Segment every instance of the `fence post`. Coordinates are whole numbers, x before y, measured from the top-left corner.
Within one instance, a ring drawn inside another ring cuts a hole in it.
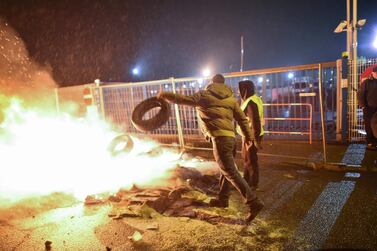
[[[56,88],[54,89],[55,95],[55,97],[56,111],[58,115],[60,112],[60,104],[59,97],[58,88]]]
[[[312,130],[313,126],[312,127],[313,119],[313,109],[311,103],[309,107],[310,111],[310,118],[309,123],[310,121],[309,127],[310,133],[309,131],[310,135],[309,133],[310,137],[309,135],[310,146],[312,143],[312,138],[313,138],[312,134]]]
[[[100,112],[103,118],[105,118],[104,100],[103,95],[103,87],[99,86],[97,86],[97,87],[99,91],[100,107]]]
[[[181,149],[182,147],[182,150],[185,146],[184,142],[183,133],[182,129],[180,116],[179,109],[177,104],[174,104],[174,108],[175,112],[176,120],[178,135],[179,143]],[[176,90],[174,78],[172,76],[171,80],[173,93],[176,94]]]
[[[340,142],[343,140],[342,133],[343,129],[342,125],[343,117],[343,105],[342,80],[343,82],[342,75],[342,60],[338,59],[336,62],[337,79],[336,92],[337,93],[336,98],[336,141]]]
[[[318,72],[319,76],[318,77],[319,89],[320,107],[321,118],[322,128],[322,137],[323,155],[323,159],[325,165],[327,161],[326,150],[326,138],[325,125],[324,116],[323,105],[322,86],[322,64],[319,64],[318,67]]]

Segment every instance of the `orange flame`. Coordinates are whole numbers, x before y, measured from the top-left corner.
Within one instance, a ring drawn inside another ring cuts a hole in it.
[[[149,141],[144,141],[132,136],[134,147],[130,154],[114,157],[107,151],[107,147],[110,142],[118,133],[112,129],[110,125],[95,115],[79,119],[66,114],[59,115],[48,113],[35,109],[25,109],[19,100],[13,98],[9,103],[9,107],[4,110],[4,120],[0,127],[0,151],[1,157],[0,198],[17,199],[32,195],[48,194],[52,192],[65,192],[74,194],[77,198],[82,199],[87,195],[105,192],[116,191],[120,188],[128,188],[134,184],[145,185],[155,181],[160,181],[167,177],[169,170],[176,166],[179,158],[179,153],[168,149],[163,148],[161,154],[154,156],[142,154],[158,146],[157,142]]]

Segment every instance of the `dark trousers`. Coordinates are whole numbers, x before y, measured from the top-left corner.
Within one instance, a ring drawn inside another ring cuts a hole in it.
[[[364,117],[364,121],[366,134],[366,140],[368,144],[370,144],[377,145],[377,140],[375,136],[374,138],[373,132],[371,126],[371,121],[372,117],[377,110],[377,108],[373,108],[369,107],[365,109],[364,109],[363,113]]]
[[[258,158],[257,154],[258,150],[255,146],[254,144],[250,147],[248,148],[245,142],[243,142],[242,149],[242,155],[244,162],[244,178],[247,182],[250,187],[257,187],[259,182],[259,169]]]
[[[220,170],[220,185],[219,200],[229,200],[229,191],[231,185],[240,193],[244,200],[246,204],[250,203],[252,200],[256,199],[256,194],[251,189],[245,180],[238,171],[234,158],[234,154],[236,149],[235,138],[231,137],[213,137],[212,140],[214,157],[219,166]]]

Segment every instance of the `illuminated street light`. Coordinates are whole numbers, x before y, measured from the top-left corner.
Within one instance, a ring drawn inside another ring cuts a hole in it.
[[[140,74],[140,70],[136,67],[135,68],[134,67],[132,71],[133,75],[139,75]]]
[[[377,34],[373,42],[373,47],[377,49]]]
[[[288,72],[288,78],[291,79],[295,76],[294,75],[291,71],[289,74]]]
[[[205,68],[204,70],[203,68],[202,75],[205,77],[209,77],[211,73],[210,69],[209,68]]]

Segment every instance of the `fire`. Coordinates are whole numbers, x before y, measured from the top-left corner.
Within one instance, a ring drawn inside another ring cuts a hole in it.
[[[108,151],[108,147],[114,138],[120,134],[113,126],[99,117],[95,109],[89,110],[86,118],[78,118],[65,113],[56,113],[54,88],[58,87],[52,75],[53,71],[49,65],[41,65],[30,58],[26,46],[16,31],[0,18],[0,165],[0,209],[6,208],[8,218],[19,217],[19,209],[27,205],[27,212],[37,213],[45,204],[54,207],[57,199],[61,205],[69,205],[74,201],[73,195],[79,200],[83,200],[87,196],[116,192],[121,188],[129,188],[133,185],[143,186],[166,185],[172,174],[171,170],[178,164],[188,167],[203,168],[213,168],[213,163],[205,162],[169,149],[160,147],[156,142],[143,140],[131,135],[133,143],[132,151],[127,154],[114,155]],[[61,110],[68,111],[77,114],[78,105],[72,102],[60,104]],[[51,220],[55,221],[67,210],[57,210],[52,215]],[[23,199],[17,206],[17,210],[8,210],[11,206]],[[71,209],[81,211],[82,203]],[[48,195],[53,192],[53,196],[37,197],[43,195]]]
[[[58,114],[51,112],[42,111],[36,108],[26,109],[20,100],[13,98],[8,102],[9,106],[3,110],[4,121],[0,125],[0,152],[1,156],[0,199],[10,199],[15,200],[33,195],[43,195],[55,192],[62,192],[71,193],[79,199],[84,199],[87,195],[105,192],[114,192],[121,188],[128,188],[135,184],[143,186],[154,184],[167,178],[170,170],[176,166],[179,158],[179,153],[169,149],[162,148],[160,153],[153,156],[144,153],[159,146],[156,142],[146,141],[133,137],[134,147],[130,153],[113,157],[106,149],[111,141],[120,132],[113,130],[111,125],[100,119],[96,113],[90,115],[85,118],[76,118],[66,114]]]
[[[141,140],[133,137],[134,149],[127,155],[111,156],[107,148],[112,139],[119,134],[111,125],[100,119],[96,113],[89,114],[86,118],[77,118],[63,113],[57,114],[54,108],[53,88],[57,86],[51,74],[52,70],[47,66],[42,66],[32,60],[22,40],[14,29],[7,24],[4,20],[0,19],[0,94],[0,194],[1,206],[8,200],[17,200],[34,195],[44,195],[54,192],[62,192],[71,193],[80,199],[92,194],[116,191],[120,188],[128,188],[134,184],[143,185],[148,185],[163,181],[168,175],[170,169],[176,166],[179,153],[162,148],[160,153],[153,156],[144,153],[159,146],[154,142]]]

